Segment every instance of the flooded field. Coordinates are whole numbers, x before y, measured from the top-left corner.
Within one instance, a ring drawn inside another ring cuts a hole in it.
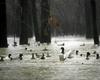
[[[75,38],[70,37],[68,37],[63,38],[54,38],[53,37],[52,42],[50,45],[44,44],[40,44],[40,46],[39,47],[37,42],[36,44],[34,41],[34,39],[30,39],[29,41],[31,45],[29,46],[25,45],[21,46],[20,45],[16,46],[17,47],[12,46],[13,42],[13,38],[8,38],[9,44],[10,44],[8,48],[4,49],[0,49],[0,55],[6,57],[3,59],[5,60],[0,62],[0,80],[100,80],[100,59],[96,59],[96,54],[93,54],[94,50],[95,51],[99,54],[100,54],[100,47],[96,46],[93,45],[93,41],[91,40],[86,40],[85,38],[73,37]],[[71,58],[65,57],[67,58],[63,61],[60,61],[59,56],[60,55],[62,55],[61,51],[61,47],[64,47],[65,51],[65,55],[66,54],[71,56]],[[91,53],[91,55],[87,61],[86,57],[86,53],[89,52]],[[23,59],[21,60],[18,58],[19,54],[23,54]],[[8,54],[11,54],[13,59],[11,60],[8,58],[7,57]],[[32,53],[36,54],[35,55],[34,56],[35,59],[31,59],[32,57]],[[76,55],[76,50],[78,50],[79,51],[78,55]],[[44,54],[44,59],[41,59],[42,54]],[[67,52],[69,51],[72,51],[73,49],[73,51],[71,54]],[[15,40],[18,42],[18,39]],[[36,55],[37,52],[38,56]],[[25,49],[26,47],[27,49],[27,50]],[[48,56],[49,53],[49,58]]]

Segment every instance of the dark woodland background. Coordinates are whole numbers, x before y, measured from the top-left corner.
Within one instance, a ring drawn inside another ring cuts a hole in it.
[[[56,33],[59,35],[85,35],[86,33],[86,26],[93,26],[92,25],[92,18],[91,13],[90,0],[50,0],[50,11],[51,15],[56,16],[58,20],[59,18],[60,24],[60,28],[56,30]],[[20,26],[21,21],[20,16],[21,10],[20,5],[18,1],[19,0],[6,0],[7,8],[7,24],[8,36],[13,36],[13,35],[15,32],[18,37],[20,33],[20,28],[21,24]],[[32,8],[34,7],[32,7],[33,5],[32,0],[27,0],[27,3],[26,7],[26,11],[27,17],[26,15],[27,20],[26,18],[27,21],[22,22],[25,23],[25,26],[28,26],[28,32],[27,32],[29,37],[32,37],[34,33],[34,25]],[[100,24],[100,0],[96,0],[96,6],[97,24],[99,35],[100,33],[100,26],[99,28]],[[42,0],[36,0],[36,4],[38,17],[38,23],[41,23],[40,22],[40,18],[39,20],[41,12],[40,7],[40,1]],[[92,29],[91,27],[89,29],[91,30],[88,32],[92,34]],[[39,28],[41,25],[39,24]],[[52,32],[53,34],[53,29]],[[23,0],[25,1],[26,1],[26,0]]]
[[[20,41],[20,45],[27,44],[28,44],[28,38],[33,37],[34,34],[35,36],[35,40],[36,42],[45,43],[51,43],[51,40],[52,36],[56,36],[73,35],[77,35],[84,36],[88,39],[92,38],[93,40],[94,38],[94,44],[98,44],[99,46],[99,39],[100,29],[99,25],[100,25],[99,21],[100,21],[99,17],[100,9],[99,5],[100,1],[98,0],[8,0],[1,0],[0,5],[0,21],[1,19],[0,28],[0,45],[1,47],[5,46],[4,47],[8,45],[7,42],[7,37],[9,36],[13,36],[14,38],[14,44],[16,45],[15,37],[19,37]]]

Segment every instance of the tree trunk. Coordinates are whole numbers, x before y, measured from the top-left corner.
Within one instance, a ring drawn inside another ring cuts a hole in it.
[[[50,16],[50,5],[48,0],[42,0],[41,3],[41,38],[40,42],[42,43],[46,43],[44,42],[49,43],[51,42],[51,32],[50,27],[48,23],[48,19]]]
[[[22,1],[24,0],[20,0],[21,12],[21,28],[20,32],[21,30],[20,35],[20,45],[27,44],[28,44],[28,37],[27,32],[28,28],[27,21],[27,12],[28,14],[27,10],[27,6],[28,0]]]
[[[39,41],[40,41],[39,30],[38,22],[37,17],[37,13],[36,4],[36,0],[32,0],[32,9],[33,17],[34,29],[35,38],[36,42]]]
[[[94,43],[95,44],[99,45],[99,37],[97,29],[96,18],[96,4],[95,0],[91,0],[92,15],[93,19],[92,18],[93,22],[93,31]]]
[[[8,47],[7,40],[7,24],[6,19],[7,21],[6,16],[6,1],[5,0],[1,0],[0,3],[0,48],[7,47]]]
[[[92,23],[92,16],[91,18],[92,14],[91,16],[92,11],[91,7],[90,0],[85,0],[85,10],[86,22],[86,37],[87,39],[91,39],[93,36],[92,29],[93,31],[92,26],[93,26]]]

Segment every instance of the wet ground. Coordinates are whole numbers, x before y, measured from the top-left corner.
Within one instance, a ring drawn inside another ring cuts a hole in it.
[[[6,57],[5,60],[0,62],[0,80],[100,80],[100,59],[96,59],[96,54],[93,54],[94,51],[97,51],[98,55],[100,53],[100,49],[98,46],[94,46],[93,43],[93,41],[91,40],[88,41],[82,38],[66,38],[60,39],[62,38],[54,39],[50,45],[42,44],[39,46],[31,40],[30,41],[32,45],[28,46],[27,45],[14,47],[11,45],[6,49],[0,49],[0,55],[2,55]],[[67,54],[65,61],[60,61],[59,56],[59,55],[63,55],[61,53],[61,47],[64,47],[65,49],[65,54]],[[87,59],[86,61],[86,53],[89,51],[91,54],[88,61]],[[32,57],[32,53],[36,53],[38,54],[38,58],[35,54],[35,59],[31,59]],[[18,57],[21,52],[23,55],[23,60],[20,60]],[[11,60],[8,58],[7,57],[8,54],[12,54],[13,60]],[[44,53],[45,57],[45,59],[40,59],[43,53]],[[78,55],[76,55],[76,50],[80,50],[79,51]],[[12,38],[9,38],[9,42],[12,42]],[[68,53],[69,51],[73,51],[72,53]],[[71,58],[68,58],[68,57],[70,54]],[[61,44],[65,43],[64,44],[64,45]],[[27,48],[27,50],[24,49]],[[82,56],[79,55],[83,54],[82,55]],[[49,58],[48,56],[49,53]],[[54,41],[56,40],[56,42]]]

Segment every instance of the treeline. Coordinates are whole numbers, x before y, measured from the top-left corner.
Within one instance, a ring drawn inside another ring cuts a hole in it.
[[[18,35],[19,37],[21,30],[21,23],[25,24],[23,25],[26,26],[27,26],[27,31],[28,36],[31,37],[33,36],[33,27],[34,27],[33,23],[33,19],[32,15],[33,17],[32,8],[32,4],[31,0],[26,0],[22,1],[28,3],[24,5],[25,7],[24,6],[25,10],[24,14],[25,12],[24,18],[27,18],[22,21],[21,18],[21,12],[22,6],[21,8],[20,1],[22,0],[6,0],[7,14],[7,24],[8,36],[13,36],[15,33],[17,37]],[[25,28],[26,28],[26,27],[23,27]]]
[[[0,4],[1,5],[0,10],[1,10],[0,14],[1,18],[0,29],[0,41],[2,47],[3,43],[5,45],[7,45],[7,36],[11,35],[12,36],[16,37],[17,35],[20,39],[20,43],[21,45],[26,44],[28,44],[28,38],[33,36],[33,31],[35,36],[36,41],[38,41],[42,43],[47,42],[45,43],[50,43],[51,41],[51,34],[56,35],[86,35],[86,38],[93,38],[95,44],[99,44],[99,17],[99,8],[97,3],[99,3],[99,0],[98,2],[95,0],[62,0],[64,1],[58,0],[20,0],[9,0],[11,1],[6,0],[2,0]],[[15,40],[14,43],[16,43]]]
[[[20,39],[20,45],[27,44],[28,44],[28,38],[33,36],[33,31],[35,36],[36,41],[38,41],[42,43],[47,42],[45,43],[50,43],[51,41],[51,33],[54,32],[54,36],[56,33],[56,37],[58,35],[86,35],[86,38],[93,38],[94,40],[94,44],[99,44],[99,13],[99,7],[97,3],[99,3],[99,1],[93,0],[62,0],[64,1],[58,0],[19,0],[9,0],[11,1],[5,0],[1,0],[0,5],[0,15],[1,19],[0,28],[0,46],[7,46],[7,36],[11,35],[12,36],[16,37],[17,35]],[[16,44],[15,40],[14,43],[15,44]]]
[[[89,32],[92,36],[92,28],[89,27],[92,26],[91,11],[90,0],[48,0],[51,2],[50,7],[50,12],[52,16],[56,16],[60,21],[60,28],[56,30],[56,33],[58,35],[84,35],[87,33],[86,29],[88,28],[86,27],[87,25],[89,29],[88,33]],[[16,35],[19,35],[20,33],[20,26],[22,26],[18,23],[21,23],[20,18],[20,12],[21,14],[20,6],[18,0],[8,0],[6,1],[7,3],[7,13],[8,21],[7,19],[8,31],[8,35],[13,35],[16,31]],[[32,13],[33,6],[32,4],[32,0],[28,0],[26,10],[27,8],[27,23],[24,24],[27,26],[28,26],[28,36],[33,36],[34,32],[34,23],[33,19],[34,20],[32,16],[34,16],[34,12]],[[100,7],[99,5],[100,1],[98,0],[96,0],[96,9],[97,15],[96,13],[97,17],[97,24],[99,35],[100,33],[100,16],[99,18],[100,11]],[[38,11],[37,19],[38,17],[39,19],[40,10],[39,12],[40,8],[40,4],[41,0],[36,0],[36,8]],[[52,31],[55,31],[55,30],[52,29]],[[37,25],[40,25],[40,21],[39,24]],[[35,9],[34,10],[35,12]],[[53,32],[52,33],[53,35]]]

